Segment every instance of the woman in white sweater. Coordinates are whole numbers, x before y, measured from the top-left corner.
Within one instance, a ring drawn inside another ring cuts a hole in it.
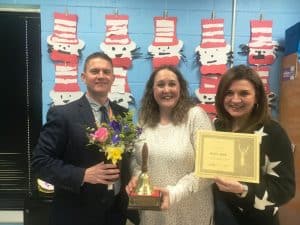
[[[206,113],[199,107],[194,105],[188,93],[187,83],[178,69],[171,66],[162,66],[154,71],[151,75],[146,85],[146,89],[143,96],[139,116],[139,122],[143,129],[143,133],[141,137],[143,141],[136,145],[136,149],[132,163],[133,167],[133,176],[130,182],[126,188],[128,193],[132,192],[136,186],[137,181],[137,177],[140,172],[142,146],[146,142],[149,150],[148,167],[148,173],[154,186],[163,192],[163,201],[161,207],[162,211],[141,211],[141,225],[194,225],[194,224],[207,225],[213,224],[213,200],[210,180],[198,178],[194,175],[195,147],[195,137],[196,131],[200,129],[207,130],[211,130],[212,126],[211,122]]]

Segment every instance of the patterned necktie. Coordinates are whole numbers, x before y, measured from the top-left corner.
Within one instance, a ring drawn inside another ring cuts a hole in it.
[[[101,118],[100,122],[103,123],[109,124],[109,118],[107,110],[105,106],[101,106],[100,109],[101,114]]]

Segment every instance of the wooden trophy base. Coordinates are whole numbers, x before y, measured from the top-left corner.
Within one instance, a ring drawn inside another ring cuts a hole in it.
[[[130,194],[129,197],[129,202],[128,209],[150,210],[162,210],[160,209],[162,198],[161,193],[158,191],[152,191],[154,192],[150,195],[138,195],[134,193]]]

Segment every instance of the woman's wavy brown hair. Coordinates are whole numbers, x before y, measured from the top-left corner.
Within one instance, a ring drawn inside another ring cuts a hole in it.
[[[238,65],[228,70],[222,77],[219,83],[218,89],[216,95],[215,104],[217,113],[216,128],[219,128],[223,130],[231,130],[232,126],[233,119],[229,113],[225,110],[224,105],[224,101],[227,92],[230,86],[234,81],[241,80],[246,80],[253,84],[255,91],[256,103],[252,110],[252,112],[247,122],[239,131],[242,132],[252,132],[262,125],[270,121],[270,117],[268,109],[268,104],[266,95],[262,81],[256,71],[250,67],[245,65]]]
[[[168,65],[164,65],[154,70],[150,76],[149,80],[147,82],[145,91],[141,101],[141,106],[139,112],[139,121],[141,125],[146,125],[150,127],[155,127],[159,123],[160,119],[160,115],[159,106],[154,98],[153,88],[154,84],[154,80],[158,72],[162,70],[168,70],[174,73],[178,80],[180,87],[180,96],[176,105],[172,111],[171,119],[174,124],[179,124],[185,122],[187,118],[188,111],[194,104],[188,90],[188,85],[182,74],[176,67]]]

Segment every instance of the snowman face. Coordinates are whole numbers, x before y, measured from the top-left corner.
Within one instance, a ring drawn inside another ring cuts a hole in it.
[[[50,96],[52,100],[54,105],[63,105],[78,99],[83,95],[83,93],[79,91],[77,92],[57,92],[53,90],[50,91]]]
[[[154,56],[152,57],[161,57],[174,56],[178,56],[180,55],[179,52],[181,49],[183,45],[183,43],[180,39],[177,45],[170,45],[162,46],[164,45],[159,46],[155,46],[151,45],[148,47],[148,51]]]
[[[101,42],[100,47],[109,57],[113,59],[116,58],[131,58],[132,56],[131,52],[135,49],[136,49],[136,43],[132,41],[131,40],[130,44],[109,44],[109,45],[105,43]]]
[[[215,102],[215,96],[216,94],[201,93],[197,95],[198,99],[199,100],[201,104],[214,104]]]
[[[113,102],[128,109],[129,108],[129,104],[133,104],[134,102],[134,98],[131,93],[126,92],[122,93],[114,92],[109,92],[108,95],[109,99]]]
[[[216,65],[227,64],[228,59],[228,55],[227,54],[229,53],[230,49],[229,45],[224,46],[226,47],[207,48],[201,48],[199,45],[196,49],[196,53],[197,51],[200,56],[200,61],[202,65]]]
[[[249,55],[248,60],[250,64],[257,65],[270,65],[274,63],[276,57],[275,54],[274,49],[266,49],[254,48],[250,48],[249,51]]]
[[[79,51],[84,47],[84,43],[81,39],[77,44],[63,43],[53,42],[50,37],[52,36],[48,36],[47,41],[47,43],[51,46],[53,50],[58,51],[69,54],[79,55]]]

